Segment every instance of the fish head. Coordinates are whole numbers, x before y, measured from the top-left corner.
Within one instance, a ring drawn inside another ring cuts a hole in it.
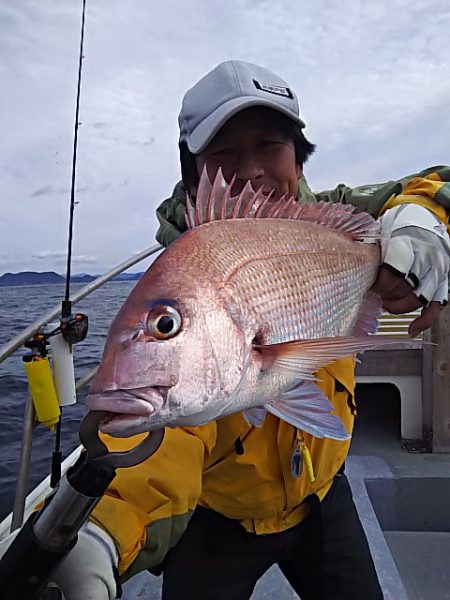
[[[236,317],[236,311],[207,278],[200,277],[190,283],[185,278],[169,279],[161,262],[153,264],[129,296],[116,317],[109,331],[100,367],[91,385],[86,403],[89,410],[101,410],[109,413],[100,425],[100,430],[111,435],[124,437],[169,426],[184,425],[200,425],[220,416],[222,408],[239,384],[245,368],[247,354],[244,334]]]

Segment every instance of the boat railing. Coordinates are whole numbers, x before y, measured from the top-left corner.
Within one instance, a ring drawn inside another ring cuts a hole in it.
[[[0,526],[0,537],[5,533],[3,524],[7,523],[11,531],[19,527],[23,524],[26,504],[30,505],[38,500],[37,489],[27,498],[27,494],[33,434],[36,426],[35,412],[31,398],[27,403],[24,416],[22,440],[13,512]],[[71,302],[75,304],[125,271],[162,249],[162,245],[156,244],[122,262],[107,272],[75,292],[70,298]],[[0,363],[7,359],[29,339],[46,325],[61,315],[61,303],[60,303],[0,348]],[[76,383],[77,390],[88,384],[94,376],[96,370],[95,368]],[[48,485],[44,481],[41,485],[48,489]],[[66,462],[66,468],[70,465]]]

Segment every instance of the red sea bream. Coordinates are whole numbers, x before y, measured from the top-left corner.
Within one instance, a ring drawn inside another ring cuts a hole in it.
[[[219,172],[212,187],[205,172],[201,179],[195,209],[188,201],[187,219],[189,228],[156,259],[129,296],[111,326],[100,367],[91,387],[87,402],[88,409],[110,411],[101,425],[101,430],[114,436],[127,436],[168,426],[199,425],[241,410],[252,425],[260,425],[267,411],[318,437],[346,439],[349,435],[328,400],[314,383],[314,372],[333,361],[377,345],[380,339],[367,334],[373,333],[380,302],[370,290],[377,273],[380,259],[377,223],[366,213],[355,214],[349,205],[322,203],[302,206],[292,199],[274,201],[260,191],[255,193],[248,183],[238,198],[230,198],[230,190]]]

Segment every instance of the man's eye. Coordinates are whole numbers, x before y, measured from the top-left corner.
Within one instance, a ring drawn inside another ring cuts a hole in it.
[[[220,148],[214,152],[214,155],[217,156],[232,155],[234,151],[232,148]]]
[[[284,143],[278,140],[265,140],[262,144],[263,148],[264,147],[272,148],[277,147],[283,144]]]

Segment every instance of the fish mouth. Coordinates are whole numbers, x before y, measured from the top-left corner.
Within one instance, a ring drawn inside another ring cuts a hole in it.
[[[104,433],[120,437],[126,437],[151,430],[151,417],[158,413],[166,400],[168,388],[160,388],[144,387],[146,388],[106,390],[89,394],[86,400],[86,407],[92,411],[106,411],[106,415],[99,424],[99,430]]]

